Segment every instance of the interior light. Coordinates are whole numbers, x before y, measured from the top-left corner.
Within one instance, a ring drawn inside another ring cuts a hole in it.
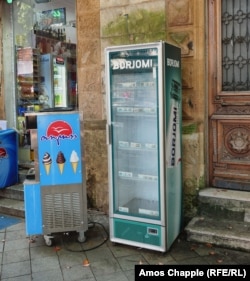
[[[12,0],[7,0],[7,3],[10,4],[12,3]]]

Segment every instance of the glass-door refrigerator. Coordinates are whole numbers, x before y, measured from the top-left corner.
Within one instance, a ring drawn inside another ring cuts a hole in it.
[[[179,48],[162,41],[153,43],[106,47],[105,52],[105,62],[107,105],[107,132],[109,175],[110,213],[110,241],[163,252],[168,250],[181,231],[182,213],[182,178],[181,145],[181,52]]]
[[[76,58],[72,56],[73,57],[68,57],[60,55],[42,54],[44,55],[40,55],[40,70],[41,78],[40,89],[41,93],[39,97],[39,101],[42,105],[43,109],[52,108],[62,109],[69,107],[73,109],[77,109],[77,87]]]

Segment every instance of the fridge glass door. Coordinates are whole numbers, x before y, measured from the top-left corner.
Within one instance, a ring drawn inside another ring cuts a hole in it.
[[[154,219],[160,219],[159,180],[159,164],[158,107],[158,48],[144,48],[146,49],[111,52],[109,55],[110,65],[110,90],[112,151],[112,174],[114,206],[114,213],[124,215]]]
[[[67,76],[66,69],[66,59],[61,57],[54,57],[53,60],[53,78],[54,94],[55,102],[54,100],[55,107],[67,107],[68,104],[67,99],[67,79],[66,74]]]

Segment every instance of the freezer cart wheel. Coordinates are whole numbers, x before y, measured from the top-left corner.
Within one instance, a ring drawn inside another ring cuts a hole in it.
[[[51,247],[53,244],[53,236],[44,235],[44,239],[47,246]]]
[[[85,233],[83,232],[79,232],[78,238],[78,242],[82,243],[86,241]]]

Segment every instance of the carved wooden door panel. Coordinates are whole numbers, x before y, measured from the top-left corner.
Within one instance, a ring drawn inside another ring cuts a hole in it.
[[[250,0],[210,0],[208,3],[208,22],[209,26],[208,33],[208,89],[209,97],[208,101],[209,125],[209,182],[212,186],[224,188],[250,191]]]

